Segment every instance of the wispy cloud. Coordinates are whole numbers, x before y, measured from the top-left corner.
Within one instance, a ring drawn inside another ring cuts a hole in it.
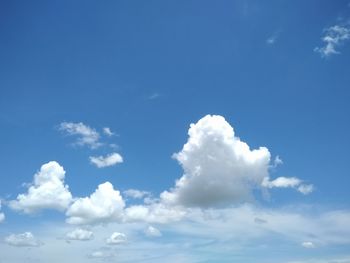
[[[151,94],[151,95],[147,97],[147,99],[152,100],[159,98],[161,95],[158,93],[155,93]]]
[[[103,129],[103,133],[108,136],[112,136],[116,134],[115,133],[111,131],[112,130],[108,127],[104,127]]]
[[[94,129],[86,125],[81,122],[77,123],[69,122],[62,122],[59,126],[59,130],[60,130],[71,136],[77,136],[77,140],[75,144],[83,146],[87,146],[93,149],[95,149],[101,146],[102,144],[103,143],[99,142],[100,138],[100,134]]]
[[[314,51],[320,53],[322,57],[329,57],[332,55],[336,54],[340,54],[340,51],[338,51],[338,48],[346,43],[350,38],[350,29],[348,25],[334,25],[324,30],[324,35],[322,38],[323,43],[324,41],[324,46],[315,48]]]

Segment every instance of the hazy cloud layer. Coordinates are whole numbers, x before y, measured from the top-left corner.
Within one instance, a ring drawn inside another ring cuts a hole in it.
[[[12,234],[6,237],[5,239],[5,243],[9,244],[8,245],[20,247],[37,247],[43,244],[41,242],[35,238],[33,234],[30,232],[25,232],[21,234]]]

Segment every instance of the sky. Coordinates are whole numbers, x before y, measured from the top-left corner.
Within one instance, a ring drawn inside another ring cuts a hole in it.
[[[350,117],[350,2],[346,0],[303,0],[161,1],[67,1],[4,1],[0,2],[0,180],[0,262],[12,263],[67,262],[156,262],[213,263],[219,262],[274,263],[350,263],[349,147]]]

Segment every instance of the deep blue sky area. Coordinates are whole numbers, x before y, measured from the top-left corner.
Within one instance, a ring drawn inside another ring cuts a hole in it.
[[[281,176],[301,178],[315,187],[313,194],[303,196],[291,190],[273,189],[270,201],[258,198],[259,202],[272,207],[302,203],[349,209],[349,204],[350,122],[350,46],[347,40],[336,46],[338,54],[323,56],[314,49],[325,45],[322,39],[330,26],[339,25],[349,28],[350,5],[348,0],[302,0],[166,1],[162,0],[146,1],[10,1],[0,0],[0,158],[1,168],[0,198],[13,199],[26,190],[21,185],[32,181],[34,173],[46,162],[55,160],[64,166],[67,173],[65,181],[77,197],[91,194],[99,183],[110,181],[120,190],[132,188],[147,190],[157,194],[172,187],[183,171],[171,154],[180,151],[187,140],[188,126],[208,114],[222,115],[233,126],[237,136],[254,148],[266,145],[274,158],[278,155],[284,162],[271,172],[271,178]],[[103,127],[109,127],[118,135],[103,140],[117,145],[116,151],[124,157],[124,163],[100,170],[88,162],[89,155],[107,155],[112,150],[105,145],[97,150],[72,145],[75,139],[58,130],[61,122],[81,122],[101,132]],[[20,221],[15,213],[3,205],[2,210],[16,222]]]

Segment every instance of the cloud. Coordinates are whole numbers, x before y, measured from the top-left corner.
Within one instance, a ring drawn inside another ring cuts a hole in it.
[[[311,193],[314,189],[313,185],[309,184],[304,184],[302,183],[303,181],[295,177],[279,177],[271,181],[268,177],[265,177],[262,183],[262,186],[268,188],[293,188],[305,195]]]
[[[350,29],[348,26],[334,25],[324,30],[325,33],[322,39],[322,41],[326,44],[322,47],[317,47],[313,50],[320,53],[322,57],[328,57],[335,54],[340,54],[340,52],[336,49],[340,46],[347,42],[350,38]]]
[[[90,156],[90,162],[95,165],[99,168],[102,168],[112,166],[123,162],[123,159],[121,155],[117,153],[112,153],[104,157],[102,156]]]
[[[78,228],[66,234],[66,240],[74,240],[87,241],[93,239],[93,235],[94,236],[92,231],[85,230],[85,229]]]
[[[268,176],[268,172],[270,164],[270,152],[266,147],[261,147],[252,151],[247,144],[235,136],[234,129],[230,125],[222,116],[212,115],[207,115],[201,119],[195,124],[191,124],[190,128],[188,132],[189,137],[187,142],[179,153],[174,154],[174,157],[182,167],[184,171],[183,176],[177,181],[174,188],[161,194],[161,201],[167,204],[175,204],[192,207],[210,207],[231,204],[245,201],[249,201],[253,199],[252,191],[256,188],[260,188],[264,178]]]
[[[314,243],[309,241],[305,241],[304,243],[303,241],[301,245],[305,248],[315,248],[315,247]]]
[[[128,207],[124,210],[124,222],[138,222],[159,223],[166,223],[178,221],[184,218],[187,212],[187,210],[182,207],[176,206],[171,206],[163,204],[164,203],[159,203],[154,203],[146,205],[135,205]]]
[[[10,208],[27,213],[34,213],[40,210],[45,209],[53,209],[63,211],[68,207],[72,200],[72,196],[67,185],[64,184],[65,174],[64,168],[58,163],[54,161],[51,161],[47,163],[42,165],[40,171],[34,175],[34,180],[33,184],[29,187],[27,193],[18,195],[16,200],[9,201]]]
[[[274,45],[277,40],[278,36],[276,35],[277,34],[273,35],[266,39],[266,44],[270,45]]]
[[[148,226],[148,228],[144,231],[147,236],[152,237],[161,237],[162,235],[162,233],[156,228],[152,226]]]
[[[122,233],[116,232],[114,232],[107,240],[106,238],[106,243],[109,245],[118,245],[126,243],[127,239],[126,240],[126,235]]]
[[[147,99],[152,100],[158,99],[161,95],[158,93],[154,93],[150,95],[150,97],[149,95]]]
[[[0,223],[1,223],[5,220],[5,216],[4,213],[0,213]],[[0,201],[0,211],[1,209],[1,199]]]
[[[103,129],[103,133],[108,136],[112,136],[116,134],[114,133],[113,133],[109,127],[104,127]]]
[[[130,189],[123,191],[123,194],[127,197],[135,199],[141,199],[143,198],[151,195],[151,193],[147,191],[142,191],[135,189]]]
[[[37,247],[43,244],[43,243],[39,241],[35,238],[31,232],[24,232],[26,233],[18,234],[12,234],[6,237],[5,239],[5,243],[9,244],[8,245],[20,247]]]
[[[118,190],[114,190],[113,186],[110,182],[106,182],[99,185],[93,194],[90,195],[90,197],[78,198],[68,209],[66,213],[67,217],[67,222],[71,224],[85,224],[102,223],[111,221],[116,220],[121,220],[125,203]]]
[[[76,144],[81,146],[85,146],[85,145],[93,149],[100,147],[103,144],[99,142],[100,136],[100,134],[94,129],[86,125],[81,122],[77,123],[69,122],[62,122],[59,126],[59,130],[66,132],[68,135],[72,136],[76,136],[78,137],[76,143]]]
[[[114,258],[115,256],[114,254],[106,251],[96,250],[98,251],[95,251],[88,255],[88,258],[93,259],[105,259],[105,260]]]

